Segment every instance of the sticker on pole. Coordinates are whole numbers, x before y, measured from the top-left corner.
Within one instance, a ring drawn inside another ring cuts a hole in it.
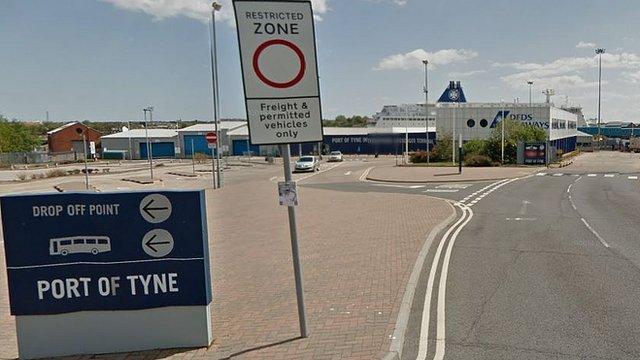
[[[233,0],[235,12],[239,43],[250,139],[251,143],[255,145],[298,143],[322,141],[322,118],[316,54],[313,14],[310,1],[289,1]]]
[[[298,199],[296,185],[295,181],[287,181],[283,182],[278,182],[279,204],[285,206],[298,206]]]

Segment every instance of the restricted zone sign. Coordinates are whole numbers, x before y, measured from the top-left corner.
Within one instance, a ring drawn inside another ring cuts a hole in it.
[[[157,192],[51,194],[4,196],[0,200],[11,314],[16,316],[19,355],[22,359],[86,353],[100,353],[162,348],[208,346],[211,340],[210,313],[211,291],[204,191],[161,191]]]
[[[244,85],[246,109],[248,118],[250,140],[253,145],[285,144],[322,141],[322,118],[316,56],[315,36],[311,1],[280,1],[234,0],[234,4]]]

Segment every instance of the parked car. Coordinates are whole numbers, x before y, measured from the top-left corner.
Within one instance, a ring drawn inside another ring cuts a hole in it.
[[[311,171],[311,172],[320,170],[319,169],[319,161],[317,157],[313,156],[302,156],[296,161],[294,171],[297,172]]]
[[[332,151],[329,156],[328,162],[339,162],[343,161],[343,154],[339,151]]]

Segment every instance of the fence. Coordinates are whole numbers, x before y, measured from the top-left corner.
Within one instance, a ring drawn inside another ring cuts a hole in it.
[[[50,154],[45,152],[23,152],[19,153],[0,153],[0,166],[5,166],[21,164],[30,164],[53,163],[63,163],[76,161],[78,157],[77,157],[75,152],[68,152],[54,153]]]

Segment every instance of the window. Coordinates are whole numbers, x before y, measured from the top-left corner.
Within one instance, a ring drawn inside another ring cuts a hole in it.
[[[486,119],[481,119],[480,122],[480,126],[484,128],[485,127],[489,124],[488,123]]]
[[[73,244],[84,244],[84,239],[74,239],[73,242]]]
[[[104,239],[99,239],[98,242],[98,244],[108,244],[108,240]]]
[[[468,119],[467,121],[467,125],[469,128],[473,128],[475,125],[475,120],[473,119]]]
[[[60,245],[71,245],[71,240],[62,240],[61,242],[60,240]]]
[[[96,244],[96,239],[86,239],[86,244]]]

